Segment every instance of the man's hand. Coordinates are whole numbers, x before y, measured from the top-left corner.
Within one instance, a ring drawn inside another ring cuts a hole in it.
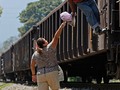
[[[75,17],[77,15],[76,12],[71,12],[72,17]]]

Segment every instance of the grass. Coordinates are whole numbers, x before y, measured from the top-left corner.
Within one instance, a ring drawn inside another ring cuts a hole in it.
[[[0,86],[0,90],[8,86],[10,86],[14,83],[1,83]]]

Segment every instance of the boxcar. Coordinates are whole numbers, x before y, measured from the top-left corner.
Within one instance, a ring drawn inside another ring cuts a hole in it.
[[[59,43],[57,47],[57,57],[59,65],[62,67],[64,74],[65,78],[64,82],[66,82],[71,81],[69,77],[74,77],[74,81],[77,82],[91,82],[95,79],[97,83],[101,83],[101,82],[103,78],[104,83],[108,83],[110,79],[114,78],[118,78],[120,77],[119,70],[120,72],[119,59],[120,59],[119,50],[120,34],[119,36],[120,25],[119,2],[117,4],[116,0],[99,0],[97,1],[100,13],[101,22],[101,26],[102,28],[106,28],[106,33],[105,33],[101,35],[95,35],[94,36],[93,31],[89,25],[86,20],[86,18],[83,13],[77,7],[76,10],[76,25],[75,27],[71,27],[71,26],[67,24],[67,25],[63,31],[59,41]],[[31,80],[30,64],[30,60],[33,53],[35,49],[35,41],[38,37],[42,37],[46,38],[49,42],[51,41],[55,33],[62,21],[60,18],[60,14],[64,11],[72,12],[71,11],[69,5],[69,4],[66,0],[52,11],[43,19],[35,25],[17,42],[11,47],[13,48],[9,50],[4,53],[3,56],[4,65],[7,65],[11,68],[9,68],[5,66],[6,70],[3,72],[9,73],[11,72],[15,79],[16,80],[22,81]],[[7,75],[9,74],[4,74]]]

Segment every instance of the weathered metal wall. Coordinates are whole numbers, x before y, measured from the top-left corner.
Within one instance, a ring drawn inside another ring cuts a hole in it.
[[[2,73],[2,54],[0,57],[0,76]]]
[[[112,25],[111,29],[111,33],[108,35],[110,36],[109,40],[110,44],[108,45],[112,45],[110,47],[110,51],[111,55],[109,55],[111,60],[112,63],[113,61],[114,65],[116,65],[116,70],[115,68],[114,72],[116,76],[116,78],[120,79],[120,20],[119,22],[120,18],[119,15],[120,17],[120,4],[116,2],[118,1],[117,0],[113,0],[112,2],[111,0],[111,25]],[[112,71],[111,69],[110,71]]]
[[[4,73],[8,73],[12,72],[12,56],[11,47],[10,49],[6,51],[3,55],[4,67]]]
[[[14,70],[17,71],[27,69],[30,67],[30,61],[29,63],[30,57],[30,46],[29,37],[30,39],[29,35],[30,34],[27,35],[17,42],[14,46],[13,52],[15,56],[13,63],[14,63]]]

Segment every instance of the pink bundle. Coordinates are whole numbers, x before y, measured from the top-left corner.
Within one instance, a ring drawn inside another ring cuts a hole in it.
[[[60,14],[60,18],[64,21],[68,21],[66,22],[72,21],[72,15],[69,13],[65,11],[66,12],[63,12]]]

